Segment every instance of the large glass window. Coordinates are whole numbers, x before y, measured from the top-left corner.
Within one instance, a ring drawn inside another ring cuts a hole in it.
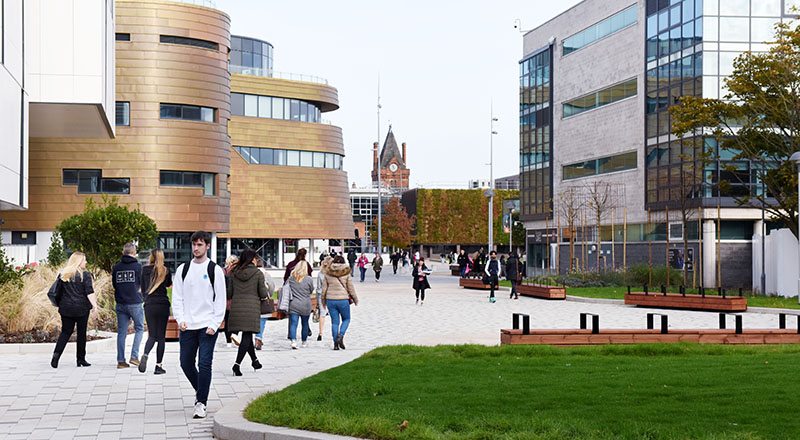
[[[130,178],[102,178],[102,170],[76,169],[64,169],[62,172],[62,184],[66,186],[78,186],[78,193],[85,194],[109,193],[118,194],[130,194]]]
[[[218,50],[219,44],[211,41],[193,38],[177,36],[165,35],[160,35],[160,42],[162,43],[175,44],[203,48],[205,49]]]
[[[212,108],[180,104],[174,104],[160,103],[160,117],[163,119],[176,119],[207,122],[215,122],[215,109]]]
[[[563,104],[563,117],[568,117],[633,96],[637,95],[637,79],[634,78],[605,89],[568,101]]]
[[[633,151],[616,155],[576,163],[563,166],[562,180],[567,180],[590,176],[610,173],[620,171],[635,169],[637,168],[637,152]]]
[[[270,43],[255,39],[239,36],[231,36],[231,47],[230,70],[233,73],[258,76],[271,77],[273,65],[273,48]]]
[[[591,26],[576,34],[565,39],[562,47],[563,55],[569,54],[581,48],[618,31],[636,22],[638,15],[637,5],[634,5],[606,19]],[[668,23],[669,19],[665,17],[664,21]]]
[[[239,146],[233,148],[250,164],[296,166],[335,169],[342,169],[342,156],[337,154],[320,152],[279,149]],[[162,183],[164,178],[164,171],[162,171]]]
[[[316,123],[320,121],[321,110],[314,103],[286,98],[236,93],[231,94],[231,111],[232,115],[241,116],[265,118],[291,120]]]
[[[194,187],[200,187],[204,189],[204,195],[211,196],[216,195],[216,174],[210,173],[187,171],[182,171],[160,170],[160,186],[167,186]]]

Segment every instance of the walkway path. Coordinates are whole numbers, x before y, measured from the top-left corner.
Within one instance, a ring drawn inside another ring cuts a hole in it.
[[[379,284],[370,276],[365,283],[355,283],[362,304],[353,309],[353,322],[346,339],[347,351],[330,351],[331,339],[328,326],[321,342],[316,342],[317,326],[311,325],[314,333],[309,349],[290,350],[286,337],[287,321],[267,323],[266,347],[258,354],[265,368],[255,373],[248,367],[243,367],[244,377],[234,377],[230,369],[236,354],[235,348],[226,348],[223,337],[219,337],[215,358],[208,419],[192,420],[193,391],[178,366],[178,343],[168,343],[165,363],[166,375],[152,375],[153,363],[146,375],[132,369],[116,370],[115,350],[88,354],[91,368],[75,368],[72,355],[65,354],[57,371],[49,367],[50,354],[0,355],[0,438],[16,439],[127,438],[161,439],[166,438],[211,439],[212,415],[222,406],[243,396],[277,390],[308,376],[347,362],[376,347],[389,344],[415,344],[424,345],[469,343],[499,344],[499,329],[511,326],[511,312],[529,313],[533,328],[575,328],[578,324],[578,313],[586,311],[600,314],[601,328],[644,328],[646,310],[612,304],[592,304],[567,301],[556,302],[525,298],[515,301],[507,299],[508,290],[500,291],[498,303],[488,304],[487,293],[460,289],[454,276],[434,275],[424,306],[416,306],[409,276],[393,276],[389,267]],[[668,311],[672,328],[713,328],[718,325],[717,314],[706,312]],[[747,313],[743,321],[746,328],[777,327],[778,315]]]

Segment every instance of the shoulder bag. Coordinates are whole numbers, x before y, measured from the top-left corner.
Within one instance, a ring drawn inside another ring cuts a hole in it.
[[[58,307],[61,300],[63,296],[64,288],[63,282],[59,275],[48,291],[48,298],[54,307]]]
[[[349,304],[353,304],[354,302],[352,297],[344,284],[345,283],[342,283],[341,279],[337,277],[337,279],[342,286],[345,291],[348,295],[348,298]]]

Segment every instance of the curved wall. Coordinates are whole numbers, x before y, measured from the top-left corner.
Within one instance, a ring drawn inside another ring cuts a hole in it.
[[[231,151],[231,231],[221,236],[235,238],[251,237],[266,238],[354,238],[354,232],[346,171],[341,170],[305,167],[250,164],[236,151]],[[339,127],[325,124],[239,116],[232,116],[229,127],[232,145],[325,152],[344,155],[342,132]],[[338,109],[338,91],[327,85],[280,79],[233,74],[231,81],[232,92],[247,93],[307,100],[319,103],[323,112]]]
[[[6,230],[52,230],[62,219],[82,211],[87,196],[99,199],[100,195],[78,194],[77,187],[62,185],[62,169],[100,169],[104,177],[130,178],[130,193],[118,195],[122,203],[137,205],[157,222],[160,231],[192,231],[201,229],[220,233],[229,229],[230,196],[227,190],[227,181],[230,170],[231,146],[226,127],[230,114],[230,79],[227,62],[230,39],[230,18],[216,9],[171,2],[150,0],[134,1],[117,0],[116,5],[116,33],[130,33],[130,41],[116,41],[116,100],[130,102],[130,126],[116,126],[115,140],[40,138],[30,140],[30,200],[28,212],[2,212]],[[190,171],[216,173],[215,195],[204,195],[204,188],[160,186],[160,170]],[[160,102],[216,108],[214,123],[160,118]],[[211,41],[219,46],[216,50],[180,44],[160,43],[162,35]]]

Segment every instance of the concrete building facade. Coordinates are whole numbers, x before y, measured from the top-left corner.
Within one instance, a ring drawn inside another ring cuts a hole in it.
[[[520,64],[520,157],[521,217],[528,231],[528,261],[531,266],[559,268],[560,273],[575,267],[618,267],[649,261],[649,243],[656,243],[661,248],[653,253],[653,264],[678,266],[685,260],[697,284],[750,287],[751,281],[750,261],[753,234],[761,234],[761,210],[738,206],[735,197],[761,190],[749,163],[732,163],[728,152],[720,151],[713,139],[701,136],[675,137],[672,133],[668,110],[681,96],[724,97],[724,77],[732,72],[734,57],[745,51],[766,51],[775,22],[791,20],[791,0],[585,0],[526,34]],[[564,250],[571,235],[588,244],[588,250],[572,258]],[[693,252],[683,256],[683,235],[687,236]],[[598,200],[602,200],[601,227],[596,228]],[[701,151],[712,151],[709,162],[699,160]],[[720,190],[720,181],[730,181],[731,190]],[[738,168],[733,174],[725,169],[732,164]],[[720,258],[737,263],[719,265]],[[611,245],[627,242],[624,250]],[[689,222],[679,221],[685,211]]]

